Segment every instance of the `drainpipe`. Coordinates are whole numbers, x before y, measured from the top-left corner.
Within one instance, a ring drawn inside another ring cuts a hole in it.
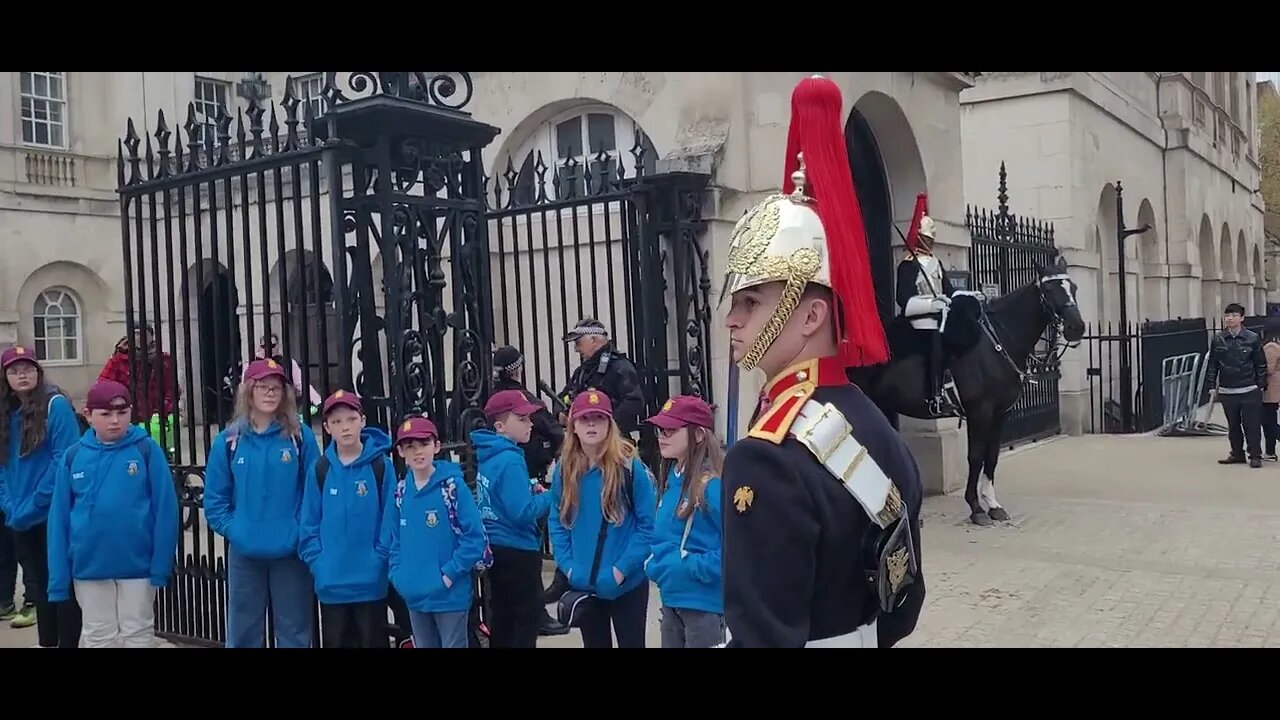
[[[1157,115],[1163,135],[1163,143],[1161,155],[1162,163],[1162,192],[1164,223],[1164,233],[1166,249],[1166,316],[1172,316],[1171,287],[1171,268],[1170,255],[1171,243],[1169,227],[1168,175],[1167,170],[1167,157],[1169,149],[1169,136],[1160,102],[1160,90],[1164,73],[1155,73],[1157,109]]]

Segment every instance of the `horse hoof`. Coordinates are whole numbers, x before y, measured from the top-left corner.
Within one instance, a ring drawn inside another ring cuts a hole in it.
[[[995,521],[1005,522],[1010,520],[1010,515],[1002,508],[996,507],[988,510],[988,516]]]
[[[992,525],[992,521],[987,512],[975,512],[971,514],[970,518],[973,523],[980,526],[988,526]]]

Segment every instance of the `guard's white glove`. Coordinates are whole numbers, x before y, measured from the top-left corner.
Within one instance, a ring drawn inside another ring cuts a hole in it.
[[[932,298],[932,306],[934,310],[939,312],[949,306],[950,302],[949,298],[942,296]]]

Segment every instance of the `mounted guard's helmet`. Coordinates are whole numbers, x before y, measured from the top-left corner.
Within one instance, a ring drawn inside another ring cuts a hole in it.
[[[932,242],[935,238],[935,222],[928,216],[926,215],[921,218],[918,234],[923,237],[928,238]]]
[[[786,154],[786,170],[781,194],[772,195],[748,210],[735,226],[720,303],[731,294],[754,286],[780,281],[786,285],[772,316],[738,365],[746,371],[754,368],[785,325],[809,282],[829,288],[838,307],[833,309],[838,334],[840,355],[847,368],[886,362],[887,347],[876,304],[870,272],[866,234],[854,188],[843,129],[842,100],[838,85],[821,75],[803,79],[792,92],[792,115]]]

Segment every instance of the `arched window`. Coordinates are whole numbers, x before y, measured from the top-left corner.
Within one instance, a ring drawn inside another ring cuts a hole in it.
[[[42,361],[53,363],[76,363],[82,361],[83,336],[80,303],[71,290],[55,287],[43,291],[35,300],[33,315],[33,338],[37,356]]]
[[[649,138],[631,117],[605,104],[576,107],[540,125],[511,158],[518,177],[510,191],[514,205],[532,204],[538,199],[539,178],[536,169],[538,152],[547,168],[541,179],[547,201],[567,199],[605,192],[620,179],[653,174],[656,168],[657,154]],[[499,176],[507,170],[505,162],[495,170]],[[590,187],[587,180],[587,167],[590,171]],[[558,177],[559,187],[552,181]],[[505,186],[509,179],[499,181]],[[604,185],[606,177],[611,185]]]

